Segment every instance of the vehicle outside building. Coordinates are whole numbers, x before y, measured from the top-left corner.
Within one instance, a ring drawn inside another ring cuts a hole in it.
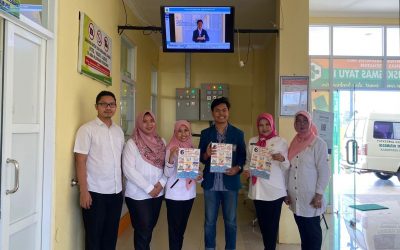
[[[341,153],[341,167],[348,170],[353,170],[361,173],[372,172],[381,179],[386,180],[395,175],[400,179],[400,114],[392,114],[372,113],[367,116],[359,116],[350,122],[346,130],[344,137],[344,141],[346,144]]]

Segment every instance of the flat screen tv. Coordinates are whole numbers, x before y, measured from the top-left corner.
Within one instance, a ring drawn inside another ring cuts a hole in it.
[[[161,6],[161,16],[163,47],[163,52],[234,52],[234,7],[200,7],[188,6],[184,7],[180,6]]]

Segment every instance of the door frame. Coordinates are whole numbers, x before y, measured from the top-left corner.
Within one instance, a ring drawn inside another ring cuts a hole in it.
[[[57,67],[57,29],[58,17],[57,12],[59,0],[53,0],[48,2],[48,29],[45,28],[25,17],[21,15],[19,19],[0,10],[0,16],[4,21],[8,21],[46,40],[45,85],[45,91],[44,100],[45,104],[44,113],[45,113],[44,122],[45,129],[44,131],[43,164],[43,186],[42,203],[42,222],[41,249],[46,250],[54,249],[54,243],[57,239],[57,232],[54,225],[55,217],[55,213],[53,207],[54,200],[53,191],[55,188],[54,182],[55,172],[56,113]]]
[[[11,170],[11,164],[5,163],[6,158],[20,159],[13,157],[12,143],[14,142],[12,138],[14,134],[35,134],[39,135],[38,148],[39,157],[37,163],[41,172],[43,171],[43,152],[44,146],[43,142],[44,136],[44,106],[45,66],[46,40],[6,20],[4,23],[4,42],[4,48],[3,100],[3,127],[1,133],[3,134],[2,149],[2,158],[3,162],[2,177],[2,185],[1,196],[2,220],[0,225],[2,226],[1,233],[1,246],[11,248],[10,237],[14,234],[33,225],[36,220],[40,225],[40,231],[36,231],[35,239],[42,235],[42,211],[43,205],[41,202],[35,205],[34,211],[40,207],[39,214],[39,218],[29,216],[24,218],[20,218],[11,225],[12,204],[16,203],[11,203],[13,194],[7,194],[5,190],[13,187],[13,180],[9,179]],[[14,60],[17,49],[16,44],[17,37],[20,37],[39,47],[38,55],[40,59],[39,63],[38,74],[39,85],[37,87],[41,90],[38,95],[38,108],[39,112],[37,116],[39,125],[16,124],[13,120],[13,96],[15,92],[14,77],[20,69],[16,68]],[[43,200],[43,181],[41,173],[37,180],[40,185],[35,185],[37,195],[36,199]],[[39,245],[35,244],[34,248],[41,247],[41,239]]]

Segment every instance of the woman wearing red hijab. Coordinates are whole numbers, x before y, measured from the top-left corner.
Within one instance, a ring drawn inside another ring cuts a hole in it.
[[[140,113],[136,118],[135,127],[132,136],[127,142],[124,148],[122,162],[123,171],[126,181],[125,199],[129,210],[132,225],[134,229],[134,248],[137,250],[149,250],[152,236],[152,232],[158,220],[164,193],[163,187],[165,186],[167,179],[163,173],[165,161],[166,148],[164,139],[159,136],[156,131],[156,127],[155,116],[149,111]]]
[[[299,230],[301,239],[301,246],[303,250],[317,250],[321,249],[322,239],[322,231],[320,225],[320,215],[324,213],[326,207],[323,197],[324,192],[329,182],[330,176],[330,169],[328,163],[328,157],[327,144],[317,135],[317,131],[309,113],[305,111],[299,111],[295,116],[294,127],[297,133],[289,146],[288,157],[291,164],[289,171],[288,182],[288,191],[289,195],[287,201],[294,214],[295,220]]]
[[[272,115],[267,113],[263,113],[258,116],[257,121],[258,136],[253,137],[249,140],[248,151],[248,155],[251,155],[255,146],[263,147],[267,147],[271,155],[270,175],[268,179],[260,177],[251,176],[249,191],[249,198],[254,200],[255,207],[258,221],[263,238],[264,246],[266,250],[274,250],[276,247],[277,236],[282,204],[287,195],[285,182],[287,170],[289,167],[289,162],[287,159],[287,152],[288,148],[287,143],[283,138],[279,137],[275,129],[274,121]],[[249,170],[245,170],[245,175],[250,176]]]
[[[169,250],[181,250],[183,244],[184,234],[192,207],[196,193],[196,180],[201,179],[201,175],[198,175],[196,179],[185,178],[177,178],[177,166],[178,152],[179,148],[193,148],[190,123],[184,120],[180,120],[175,123],[174,133],[167,147],[166,154],[166,160],[164,172],[168,179],[165,190],[165,196],[167,208],[168,229],[169,241]]]

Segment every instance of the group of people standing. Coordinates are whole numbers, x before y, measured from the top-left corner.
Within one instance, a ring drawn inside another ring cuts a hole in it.
[[[205,249],[216,249],[216,225],[219,209],[221,205],[225,229],[225,249],[236,249],[238,193],[241,187],[240,173],[250,178],[249,198],[253,199],[265,249],[275,249],[282,203],[287,203],[292,211],[300,233],[303,250],[321,249],[322,235],[319,216],[326,210],[323,195],[330,178],[326,143],[318,137],[309,114],[303,110],[296,114],[294,125],[297,134],[289,146],[276,132],[272,115],[264,113],[259,115],[257,119],[258,135],[250,139],[247,149],[251,153],[254,146],[272,148],[271,174],[269,179],[252,176],[246,165],[246,146],[243,132],[228,122],[230,105],[228,99],[223,97],[214,100],[210,106],[214,120],[213,125],[201,132],[199,147],[200,151],[200,160],[204,165],[204,170],[194,179],[177,178],[177,161],[179,148],[194,148],[190,122],[180,120],[175,123],[174,132],[168,144],[157,134],[156,119],[150,111],[141,112],[136,118],[134,130],[130,139],[125,144],[122,129],[111,120],[116,110],[116,99],[113,93],[104,90],[97,95],[95,107],[98,114],[96,119],[81,126],[77,133],[74,149],[83,219],[86,234],[85,239],[86,249],[115,249],[122,204],[124,195],[134,230],[134,248],[138,250],[149,250],[153,230],[158,220],[163,198],[166,202],[168,226],[169,250],[182,250],[184,234],[196,194],[196,182],[200,182],[204,190],[204,209],[205,213],[204,230]],[[232,166],[223,173],[214,173],[210,171],[210,160],[216,149],[211,149],[211,143],[225,143],[233,145]],[[126,181],[123,195],[122,175]],[[248,154],[247,164],[250,158]]]

